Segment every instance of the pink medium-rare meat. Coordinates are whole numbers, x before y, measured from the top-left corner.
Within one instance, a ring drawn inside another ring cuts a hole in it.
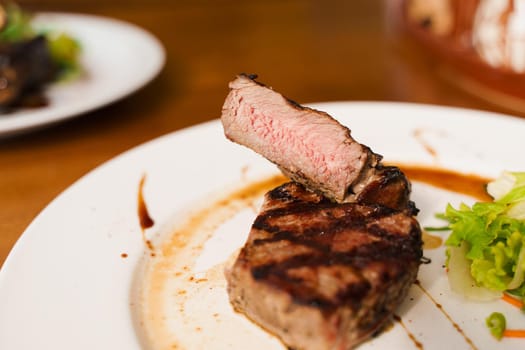
[[[299,183],[289,182],[267,193],[261,211],[252,226],[248,239],[233,266],[226,271],[229,298],[235,309],[275,335],[290,348],[296,350],[348,350],[365,341],[382,327],[402,301],[416,278],[422,255],[421,231],[418,222],[405,211],[398,211],[383,206],[352,203],[335,203],[318,194],[308,191]]]
[[[372,179],[377,171],[381,157],[373,152],[367,147],[357,142],[351,137],[350,130],[339,123],[326,113],[301,106],[255,80],[254,76],[240,75],[229,84],[230,90],[222,109],[222,121],[226,137],[233,141],[250,148],[279,166],[283,173],[292,179],[338,202],[354,201],[360,192]]]

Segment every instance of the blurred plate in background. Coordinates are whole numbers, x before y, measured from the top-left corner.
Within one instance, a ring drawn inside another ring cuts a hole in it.
[[[159,73],[165,62],[165,54],[163,46],[154,36],[137,26],[118,20],[88,15],[60,13],[40,13],[35,16],[34,21],[35,27],[65,32],[78,40],[82,48],[81,63],[86,74],[76,80],[54,83],[44,91],[49,105],[42,107],[17,109],[10,113],[0,115],[0,136],[11,135],[68,119],[114,102],[134,92],[149,82]]]

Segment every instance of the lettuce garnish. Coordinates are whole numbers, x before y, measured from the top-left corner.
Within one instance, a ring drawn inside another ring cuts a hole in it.
[[[469,206],[462,203],[456,210],[451,204],[447,205],[445,212],[437,216],[448,221],[451,233],[446,241],[449,273],[456,267],[450,264],[451,260],[457,261],[459,259],[451,259],[451,254],[461,254],[470,266],[465,271],[470,271],[470,275],[463,278],[474,280],[475,288],[482,287],[495,292],[506,292],[525,298],[525,172],[504,172],[502,176],[487,185],[487,192],[494,198],[493,202],[479,202]],[[469,291],[465,290],[463,294],[469,297]],[[465,249],[454,249],[458,247]]]

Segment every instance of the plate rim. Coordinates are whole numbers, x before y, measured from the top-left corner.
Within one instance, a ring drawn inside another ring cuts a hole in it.
[[[5,287],[7,271],[14,269],[15,261],[19,255],[23,255],[23,247],[28,236],[27,232],[35,229],[34,226],[38,224],[38,220],[50,211],[54,204],[62,200],[71,192],[84,185],[85,181],[104,175],[104,172],[109,171],[118,164],[123,164],[133,157],[142,158],[157,147],[161,147],[172,138],[190,132],[197,132],[202,128],[214,128],[219,121],[217,118],[206,122],[201,123],[178,130],[169,133],[145,142],[134,147],[99,165],[81,177],[59,194],[43,209],[39,213],[31,222],[24,231],[11,250],[2,266],[0,268],[0,292]],[[499,120],[518,122],[525,127],[525,119],[511,115],[463,108],[431,105],[414,103],[394,102],[352,101],[329,101],[327,102],[308,103],[307,105],[319,108],[333,106],[337,106],[347,108],[357,107],[364,108],[397,108],[400,112],[407,108],[414,109],[432,109],[436,111],[454,111],[457,113],[465,112],[465,117],[488,118],[494,121]],[[129,267],[132,270],[136,267]]]

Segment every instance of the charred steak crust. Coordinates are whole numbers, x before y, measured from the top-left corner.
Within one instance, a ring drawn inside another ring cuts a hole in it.
[[[364,204],[373,204],[382,205],[390,208],[401,209],[412,215],[417,215],[418,211],[414,202],[410,200],[411,187],[410,183],[402,171],[398,167],[378,165],[375,174],[369,178],[366,184],[361,191],[355,198],[356,202]]]
[[[254,222],[247,241],[234,265],[226,273],[229,297],[234,308],[279,337],[286,345],[298,350],[305,349],[350,349],[364,340],[381,327],[406,295],[411,284],[415,281],[422,255],[421,231],[418,222],[408,213],[373,204],[335,203],[320,195],[307,190],[299,183],[289,182],[267,193],[260,213]]]
[[[241,74],[229,84],[230,91],[223,105],[221,118],[227,138],[252,149],[277,165],[284,174],[294,181],[301,183],[310,189],[316,191],[337,202],[349,202],[362,201],[367,204],[373,201],[367,197],[372,196],[375,203],[399,209],[410,207],[407,195],[410,191],[410,185],[401,171],[386,171],[381,162],[382,157],[352,138],[350,130],[342,125],[327,113],[303,106],[282,95],[256,80],[256,75]],[[389,192],[390,196],[382,196],[378,193]],[[386,190],[391,184],[395,190]],[[398,179],[392,180],[393,174],[397,175]],[[378,185],[382,191],[374,191]]]

